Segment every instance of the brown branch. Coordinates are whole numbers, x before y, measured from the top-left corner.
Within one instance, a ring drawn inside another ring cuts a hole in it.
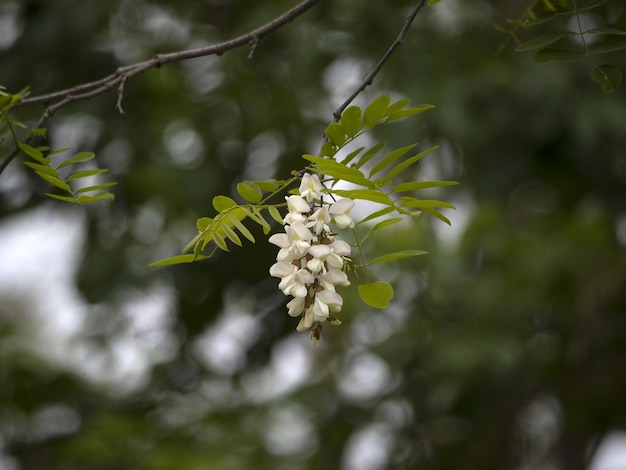
[[[251,56],[260,40],[284,25],[292,21],[321,1],[319,0],[303,0],[302,2],[271,21],[250,32],[226,41],[217,44],[193,49],[155,55],[152,59],[119,68],[113,73],[108,76],[98,80],[55,92],[30,97],[23,100],[19,106],[41,103],[48,105],[34,128],[40,128],[59,109],[73,102],[89,99],[104,93],[117,86],[118,96],[116,107],[122,113],[123,88],[127,80],[151,68],[156,68],[169,63],[213,55],[221,55],[230,50],[246,45],[252,45]],[[15,149],[0,165],[0,174],[19,153],[19,149]],[[24,143],[28,142],[31,138],[27,138]]]
[[[340,119],[341,115],[351,102],[370,85],[372,84],[373,80],[396,49],[405,42],[404,40],[414,20],[425,4],[427,0],[419,0],[418,2],[406,19],[400,33],[379,61],[370,72],[359,86],[333,113],[333,120],[337,123]]]

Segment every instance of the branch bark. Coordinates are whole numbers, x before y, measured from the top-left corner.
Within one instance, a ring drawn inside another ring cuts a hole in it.
[[[358,95],[364,91],[368,86],[372,84],[375,77],[380,71],[389,58],[398,47],[404,43],[404,40],[409,30],[417,15],[426,4],[426,0],[419,0],[416,5],[407,17],[401,31],[382,57],[379,61],[365,78],[361,84],[355,90],[333,113],[333,119],[336,123],[339,121],[342,113]]]
[[[89,99],[107,92],[117,86],[118,92],[117,109],[122,113],[123,86],[129,79],[152,68],[157,68],[169,63],[213,55],[221,55],[230,50],[250,44],[252,53],[261,39],[300,16],[322,0],[303,0],[301,3],[274,19],[254,30],[229,40],[213,45],[193,49],[155,55],[152,59],[118,68],[115,72],[101,79],[55,92],[30,97],[23,100],[18,106],[22,106],[41,103],[47,107],[33,128],[41,128],[54,113],[63,107],[73,102]],[[19,153],[19,149],[15,149],[0,165],[0,175],[8,165]],[[31,138],[27,138],[24,143],[28,142]]]

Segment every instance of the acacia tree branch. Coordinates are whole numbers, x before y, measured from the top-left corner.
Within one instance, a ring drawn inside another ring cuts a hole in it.
[[[227,51],[246,45],[251,45],[251,55],[261,39],[297,18],[316,4],[321,0],[303,0],[302,2],[274,19],[254,30],[242,35],[220,43],[198,48],[154,55],[152,59],[118,68],[115,72],[101,79],[55,92],[30,97],[23,100],[18,106],[42,103],[47,106],[34,128],[41,128],[50,117],[61,108],[73,102],[89,99],[107,92],[117,86],[118,96],[116,107],[122,113],[123,87],[127,80],[151,68],[157,68],[169,63],[213,55],[221,55]],[[18,147],[0,164],[0,175],[19,152]],[[29,142],[30,138],[26,138],[23,143]]]
[[[379,61],[365,78],[359,86],[333,113],[333,120],[337,123],[340,119],[341,115],[351,102],[370,85],[372,84],[373,80],[396,49],[405,42],[404,40],[414,20],[425,4],[427,0],[419,0],[416,5],[407,17],[404,24],[397,37]]]

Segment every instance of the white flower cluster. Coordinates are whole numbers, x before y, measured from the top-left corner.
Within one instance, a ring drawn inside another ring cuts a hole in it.
[[[327,321],[332,324],[342,323],[329,313],[341,311],[343,300],[334,287],[350,285],[343,268],[351,249],[349,244],[336,238],[328,224],[332,223],[339,229],[354,227],[354,223],[348,214],[355,202],[345,198],[331,204],[322,202],[323,187],[317,174],[304,173],[299,187],[300,195],[293,195],[286,197],[288,212],[284,219],[285,232],[272,235],[268,240],[280,248],[277,257],[277,262],[270,267],[270,274],[281,279],[278,287],[284,294],[294,297],[287,305],[288,313],[293,317],[302,316],[296,330],[301,331],[314,327],[311,335],[314,340],[318,339],[322,321]]]

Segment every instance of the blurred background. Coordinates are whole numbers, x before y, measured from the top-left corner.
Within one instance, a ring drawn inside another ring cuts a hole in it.
[[[148,263],[177,254],[195,234],[195,218],[212,215],[211,199],[218,194],[233,195],[236,183],[244,179],[282,178],[302,167],[301,153],[317,153],[333,110],[349,95],[396,37],[414,1],[327,0],[260,42],[251,59],[248,48],[150,70],[126,83],[122,114],[117,113],[115,92],[62,108],[48,123],[51,147],[95,151],[116,182],[114,203],[75,207],[45,198],[48,187],[16,159],[0,177],[0,470],[181,469],[461,469],[620,470],[626,466],[626,86],[606,95],[590,77],[596,61],[536,64],[499,30],[509,18],[520,19],[530,1],[446,0],[422,10],[403,45],[356,103],[362,106],[381,93],[437,106],[434,110],[384,128],[377,136],[398,148],[419,140],[422,151],[435,144],[442,148],[416,166],[415,179],[454,179],[462,184],[423,194],[456,204],[451,227],[426,216],[375,237],[372,253],[414,248],[427,250],[429,255],[381,266],[376,275],[393,283],[397,294],[388,309],[376,312],[360,302],[353,287],[346,289],[341,328],[326,327],[316,349],[286,313],[285,298],[268,275],[277,248],[261,240],[202,263],[150,269]],[[28,84],[35,96],[106,76],[118,67],[164,52],[212,44],[249,31],[296,4],[286,0],[110,0],[0,0],[0,83],[14,93]],[[583,16],[590,23],[626,29],[624,2],[612,0]],[[35,105],[15,110],[19,118],[32,124],[43,109]],[[626,54],[618,52],[600,57],[626,71]],[[523,40],[538,32],[517,30]]]

